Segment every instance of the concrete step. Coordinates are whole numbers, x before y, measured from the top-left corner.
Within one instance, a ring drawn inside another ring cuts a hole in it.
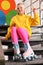
[[[0,25],[0,30],[8,30],[6,29],[10,26],[6,25]]]
[[[17,61],[18,62],[12,61],[7,61],[6,60],[5,65],[34,65],[38,64],[36,65],[40,64],[39,65],[43,64],[43,58],[38,58],[40,59],[36,59],[32,61],[25,62],[21,62]]]
[[[7,32],[8,31],[2,30],[0,32],[0,36],[5,36],[5,35]]]
[[[43,55],[43,47],[32,47],[33,51],[38,55]],[[4,49],[4,54],[6,55],[10,55],[8,56],[14,55],[14,48],[9,48],[11,49]],[[24,52],[24,48],[20,48],[21,52],[23,53]]]
[[[43,39],[34,39],[36,38],[32,39],[29,40],[30,44],[30,45],[34,46],[33,45],[43,44]],[[2,45],[6,45],[9,46],[7,45],[12,45],[12,44],[11,40],[2,40]],[[18,40],[18,42],[19,42],[22,47],[23,45],[23,44],[22,40]]]
[[[0,40],[0,65],[5,65],[5,64],[4,61],[5,63],[4,55],[1,42]]]
[[[32,32],[32,34],[31,38],[41,38],[41,37],[43,33],[42,31],[40,32],[41,31],[36,32],[38,31],[34,32]],[[0,36],[5,36],[5,35],[7,32],[7,30],[0,30]]]

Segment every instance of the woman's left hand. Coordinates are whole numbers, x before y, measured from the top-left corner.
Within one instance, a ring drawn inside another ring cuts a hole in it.
[[[30,9],[34,12],[32,13],[37,13],[37,8],[33,7]]]

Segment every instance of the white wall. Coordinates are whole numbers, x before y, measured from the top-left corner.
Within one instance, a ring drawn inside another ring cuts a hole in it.
[[[16,4],[20,2],[22,2],[22,0],[15,0]]]

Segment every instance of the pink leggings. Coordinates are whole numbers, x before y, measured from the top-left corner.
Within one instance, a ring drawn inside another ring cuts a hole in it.
[[[16,44],[18,43],[18,37],[20,37],[24,44],[27,44],[28,40],[28,34],[26,30],[22,28],[17,28],[13,26],[11,30],[11,35],[12,43],[13,41],[15,45]]]

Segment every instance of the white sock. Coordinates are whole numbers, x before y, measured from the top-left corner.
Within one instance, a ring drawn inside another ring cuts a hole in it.
[[[28,50],[32,53],[34,53],[32,48],[31,47],[29,43],[27,43],[28,47]]]
[[[20,54],[20,49],[16,49],[18,50],[14,49],[14,54],[17,53],[15,54]]]
[[[14,53],[19,54],[20,54],[20,50],[19,45],[18,43],[14,44],[14,42],[12,43],[14,46]]]
[[[31,44],[27,43],[28,48],[23,54],[24,59],[25,58],[29,56],[31,56],[31,54],[34,54],[33,50],[30,45]]]

